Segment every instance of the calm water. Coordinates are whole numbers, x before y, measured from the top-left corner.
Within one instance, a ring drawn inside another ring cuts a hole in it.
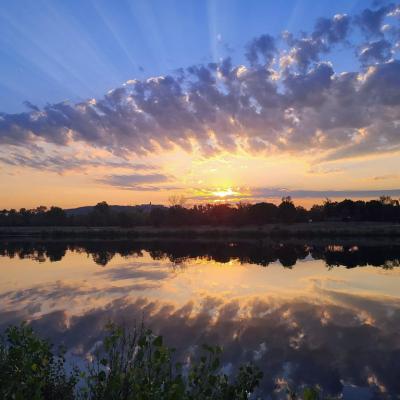
[[[345,399],[399,398],[400,384],[400,244],[353,241],[321,242],[317,243],[245,241],[241,242],[163,241],[154,242],[104,241],[46,242],[26,240],[0,242],[0,329],[23,320],[31,321],[35,328],[56,343],[64,343],[69,350],[69,356],[75,360],[85,358],[101,337],[101,329],[110,319],[128,324],[144,319],[148,326],[164,335],[168,344],[178,349],[178,358],[197,350],[196,346],[205,342],[222,345],[224,349],[223,364],[225,372],[233,371],[238,363],[252,360],[265,371],[261,391],[277,390],[285,385],[319,384],[327,393],[336,394],[343,393]]]

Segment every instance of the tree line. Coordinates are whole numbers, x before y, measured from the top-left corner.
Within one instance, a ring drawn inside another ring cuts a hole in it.
[[[225,203],[198,205],[187,207],[181,204],[173,204],[168,207],[156,205],[125,207],[122,212],[119,208],[109,205],[103,201],[92,207],[90,211],[78,214],[53,206],[49,208],[42,206],[32,209],[21,208],[20,210],[10,209],[0,210],[0,226],[118,226],[122,227],[149,226],[161,227],[166,226],[232,226],[261,225],[275,223],[292,223],[330,221],[359,221],[400,222],[400,201],[387,196],[383,196],[378,199],[366,201],[346,199],[340,202],[327,199],[321,204],[314,205],[308,210],[301,206],[296,206],[290,197],[283,197],[279,205],[267,202],[261,202],[253,204],[241,203],[234,205]]]

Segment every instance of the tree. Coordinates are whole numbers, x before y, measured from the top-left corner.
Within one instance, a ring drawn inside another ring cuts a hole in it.
[[[111,216],[111,211],[110,207],[107,202],[103,201],[98,203],[94,206],[92,216],[91,214],[92,224],[101,226],[105,226],[110,224],[111,223],[112,225]]]
[[[47,211],[45,215],[46,221],[47,224],[52,225],[63,225],[67,222],[67,217],[65,212],[62,208],[53,206]]]
[[[183,208],[186,203],[187,199],[182,195],[171,195],[170,197],[169,195],[168,201],[171,207],[178,206]]]
[[[282,201],[278,208],[278,217],[280,221],[290,223],[290,222],[294,222],[296,218],[296,209],[294,205],[290,196],[282,197]]]
[[[55,356],[52,350],[52,345],[48,342],[37,337],[31,328],[25,325],[18,327],[9,327],[6,331],[6,340],[0,340],[0,397],[3,399],[49,399],[72,400],[75,398],[74,393],[75,387],[78,381],[78,377],[75,369],[71,374],[66,373],[64,353]]]
[[[268,223],[275,222],[278,214],[278,208],[275,204],[262,202],[250,206],[248,211],[249,217],[249,222],[255,224],[260,225]]]
[[[110,207],[106,201],[102,201],[102,202],[97,203],[95,207],[94,205],[94,210],[95,212],[103,215],[107,215],[110,211]]]

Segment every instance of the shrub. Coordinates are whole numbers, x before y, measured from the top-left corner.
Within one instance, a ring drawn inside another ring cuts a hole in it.
[[[38,338],[30,327],[23,324],[19,327],[11,327],[6,330],[6,338],[1,337],[0,346],[0,398],[4,399],[27,400],[25,399],[36,400],[46,399],[53,400],[67,400],[74,399],[75,388],[78,381],[77,371],[73,370],[69,375],[65,369],[65,364],[64,351],[60,350],[58,355],[53,354],[52,346],[48,341]]]
[[[235,399],[246,400],[259,383],[262,373],[252,365],[241,366],[236,376],[231,379],[220,371],[219,357],[222,352],[221,348],[204,345],[202,355],[186,365],[172,362],[174,351],[163,344],[162,336],[156,336],[149,330],[135,329],[131,332],[113,325],[107,327],[108,332],[101,347],[96,350],[88,364],[86,371],[79,372],[76,368],[69,375],[66,371],[64,352],[54,356],[51,343],[37,337],[31,329],[25,325],[18,327],[10,327],[0,344],[0,395],[2,399],[29,400],[67,400],[71,399],[94,400],[224,400]]]
[[[0,398],[6,400],[169,400],[248,400],[263,376],[258,368],[249,364],[240,367],[235,377],[229,377],[221,371],[219,358],[222,352],[221,347],[203,345],[201,355],[184,365],[173,361],[174,350],[163,345],[163,338],[142,327],[128,331],[112,324],[107,327],[107,334],[102,344],[90,357],[85,371],[79,371],[75,368],[67,374],[65,351],[61,350],[55,355],[51,344],[35,335],[32,329],[26,325],[7,328],[5,337],[0,338]],[[287,398],[291,400],[322,400],[322,395],[317,388],[306,387],[299,391],[295,391],[287,387]]]

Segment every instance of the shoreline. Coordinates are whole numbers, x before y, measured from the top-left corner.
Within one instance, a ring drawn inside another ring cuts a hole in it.
[[[111,227],[52,226],[38,227],[0,227],[0,238],[21,237],[62,238],[163,238],[171,237],[188,239],[203,238],[269,238],[302,237],[330,237],[343,236],[352,237],[356,236],[367,237],[400,237],[400,223],[362,222],[317,222],[315,223],[280,224],[272,224],[260,226],[244,226],[240,227],[224,226],[202,226],[162,227],[140,226],[131,228]]]

